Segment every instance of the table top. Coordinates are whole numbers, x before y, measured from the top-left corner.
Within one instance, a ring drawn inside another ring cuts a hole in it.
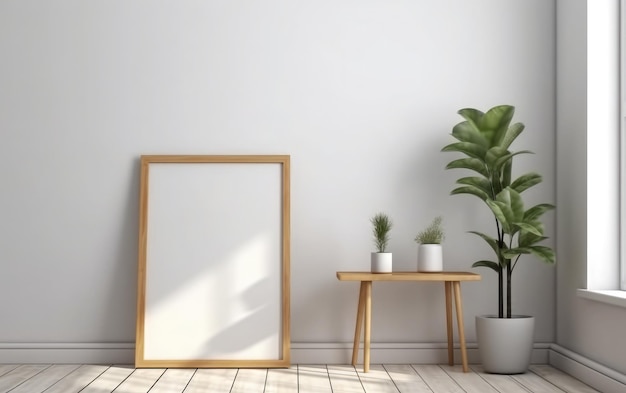
[[[482,279],[479,274],[468,272],[454,272],[450,271],[434,272],[404,272],[380,273],[374,273],[367,271],[338,271],[336,274],[338,279],[342,281],[440,281],[477,281]]]

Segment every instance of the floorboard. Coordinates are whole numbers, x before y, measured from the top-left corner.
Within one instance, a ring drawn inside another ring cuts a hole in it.
[[[194,369],[167,369],[150,390],[150,393],[159,393],[182,392],[184,391],[190,381],[196,370]]]
[[[531,372],[528,372],[524,374],[512,375],[511,377],[532,392],[551,393],[561,393],[565,392],[570,393],[560,388],[536,374]]]
[[[98,378],[93,381],[82,390],[81,393],[99,393],[112,392],[124,381],[125,381],[134,370],[131,366],[112,366],[103,372]]]
[[[164,373],[166,369],[136,369],[112,392],[119,393],[147,393]]]
[[[270,369],[268,370],[264,393],[273,393],[294,392],[298,392],[298,370],[297,366],[291,366],[293,367],[282,369],[283,368],[275,369]]]
[[[471,393],[500,393],[493,386],[480,377],[480,375],[473,372],[464,373],[461,366],[450,366],[446,365],[440,367],[453,379],[464,392]]]
[[[397,365],[384,365],[384,367],[390,376],[399,392],[402,393],[431,393],[433,392],[424,381],[417,373],[414,368],[409,365]]]
[[[46,390],[45,393],[78,393],[106,371],[110,367],[101,365],[82,365]]]
[[[377,365],[375,364],[370,366],[370,371],[366,373],[357,369],[357,373],[365,391],[369,393],[383,393],[390,392],[399,393],[398,389],[389,375],[383,365]]]
[[[231,393],[263,393],[268,371],[267,369],[239,369],[232,386]]]
[[[497,391],[503,393],[532,393],[509,375],[489,374],[485,373],[481,366],[475,366],[471,366],[472,371],[478,375],[491,386]]]
[[[15,388],[23,383],[32,377],[38,374],[44,370],[50,367],[50,365],[33,365],[29,364],[19,366],[5,374],[0,377],[0,392],[7,392]]]
[[[439,365],[413,365],[413,367],[432,391],[435,392],[460,393],[465,393],[456,382],[456,381],[449,376]]]
[[[232,387],[238,370],[236,369],[198,369],[193,376],[184,392],[185,393],[229,393]]]
[[[333,393],[361,393],[365,392],[358,375],[354,366],[340,365],[328,365],[327,367],[332,390]]]
[[[298,365],[298,373],[299,393],[332,393],[332,391],[329,374],[326,365]]]
[[[13,370],[18,367],[19,367],[19,364],[4,364],[0,365],[0,377],[9,372]]]
[[[550,382],[569,393],[588,393],[599,392],[580,381],[550,366],[544,365],[531,365],[530,370],[544,379]]]
[[[52,386],[79,367],[79,365],[62,365],[53,365],[49,367],[25,381],[14,389],[11,390],[11,393],[37,393],[42,392]]]
[[[600,393],[572,376],[548,365],[532,365],[527,373],[514,375],[486,374],[480,365],[471,365],[469,373],[463,373],[461,366],[392,364],[371,365],[369,373],[362,372],[362,366],[342,365],[294,365],[288,368],[263,369],[137,369],[128,365],[12,364],[0,364],[0,392],[21,393]]]

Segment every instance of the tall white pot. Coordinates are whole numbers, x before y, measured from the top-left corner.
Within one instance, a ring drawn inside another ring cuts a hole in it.
[[[443,270],[442,244],[420,244],[418,248],[418,266],[417,270],[420,272],[436,272]]]
[[[476,316],[476,331],[479,351],[484,369],[487,373],[504,374],[517,374],[526,372],[529,366],[533,348],[535,317],[515,315],[510,318],[499,318],[495,316]]]
[[[385,253],[371,252],[371,273],[392,273],[392,253]]]

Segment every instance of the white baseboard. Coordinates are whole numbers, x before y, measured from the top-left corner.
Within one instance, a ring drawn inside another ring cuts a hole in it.
[[[70,364],[134,364],[134,357],[135,347],[134,343],[0,343],[0,363],[36,363],[57,364],[61,363]]]
[[[549,364],[578,379],[587,384],[595,389],[605,393],[621,393],[626,392],[626,375],[609,368],[558,345],[552,344],[549,351]]]
[[[448,363],[447,352],[447,343],[371,343],[370,358],[372,364],[380,363],[393,364],[444,364]],[[291,363],[296,364],[350,364],[352,356],[352,343],[291,343]],[[531,360],[532,364],[546,364],[548,360],[548,351],[550,344],[540,344],[535,344]],[[480,362],[478,351],[476,343],[467,343],[468,362],[476,364]],[[459,346],[455,343],[454,358],[456,364],[460,364],[461,356]],[[359,353],[359,365],[363,360],[363,351],[361,346]]]
[[[134,364],[134,343],[0,343],[0,363],[57,363],[90,364]],[[371,343],[371,363],[404,364],[447,364],[447,343]],[[352,343],[297,343],[291,343],[291,364],[350,364],[352,355]],[[534,348],[531,361],[534,364],[547,364],[550,344],[537,343]],[[468,363],[480,363],[477,345],[473,343],[467,343]],[[455,363],[460,364],[461,356],[458,344],[455,344],[454,357]],[[359,363],[363,361],[362,347],[359,354]]]

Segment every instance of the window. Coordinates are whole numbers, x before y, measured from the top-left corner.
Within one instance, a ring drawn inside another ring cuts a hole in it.
[[[587,17],[586,36],[586,69],[585,94],[586,118],[577,120],[586,122],[586,148],[587,182],[586,187],[587,223],[586,232],[587,264],[586,289],[578,289],[577,296],[626,308],[626,0],[606,1],[587,0],[586,5]]]

